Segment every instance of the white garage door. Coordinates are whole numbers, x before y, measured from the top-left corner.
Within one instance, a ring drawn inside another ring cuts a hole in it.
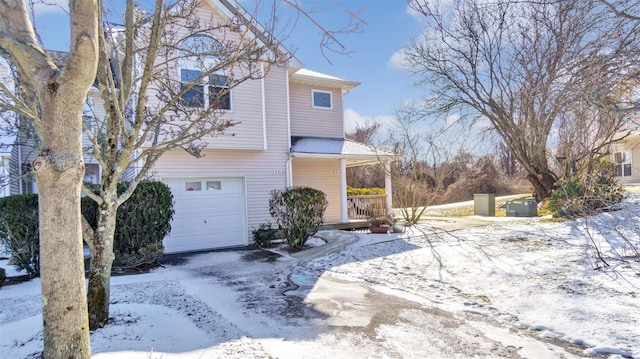
[[[165,253],[173,253],[236,246],[248,245],[245,190],[243,178],[166,178],[162,180],[171,188],[174,199],[174,205],[175,213],[171,224],[172,228],[171,233],[164,240]]]

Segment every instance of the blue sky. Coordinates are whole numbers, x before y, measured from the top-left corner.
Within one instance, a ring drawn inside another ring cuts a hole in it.
[[[341,4],[353,12],[363,9],[358,16],[366,23],[361,32],[340,36],[341,42],[347,47],[348,55],[341,55],[325,51],[330,61],[323,57],[319,45],[321,38],[320,30],[310,22],[303,19],[297,24],[288,42],[293,44],[297,58],[309,69],[360,82],[360,86],[352,90],[344,98],[345,116],[348,126],[355,122],[376,121],[388,122],[391,115],[407,101],[418,100],[423,94],[413,86],[413,81],[399,65],[397,53],[413,38],[419,36],[423,29],[422,22],[415,12],[410,11],[405,0],[342,0]],[[331,0],[309,1],[309,4],[322,12],[315,14],[324,27],[338,29],[348,21],[348,15]]]
[[[284,43],[308,69],[360,82],[360,86],[352,90],[344,99],[345,118],[347,122],[347,130],[352,129],[355,122],[364,123],[368,121],[387,122],[393,114],[405,101],[418,100],[423,94],[412,85],[412,79],[408,77],[406,71],[397,64],[397,52],[414,37],[419,35],[423,28],[419,17],[408,8],[405,0],[338,0],[341,5],[354,13],[360,11],[358,15],[366,23],[360,33],[340,35],[339,39],[347,48],[348,55],[334,53],[325,51],[328,59],[323,56],[320,48],[321,32],[319,28],[306,19],[301,17]],[[54,50],[67,50],[69,40],[68,21],[60,10],[50,6],[37,8],[36,26],[47,48]],[[308,0],[299,2],[301,6],[317,10],[312,15],[323,27],[336,30],[348,23],[349,15],[332,0]],[[278,0],[263,0],[264,5],[269,5],[276,1],[283,17],[290,20],[296,15],[293,9]],[[256,0],[241,0],[240,2],[251,12]],[[57,0],[55,2],[67,5],[67,1]]]

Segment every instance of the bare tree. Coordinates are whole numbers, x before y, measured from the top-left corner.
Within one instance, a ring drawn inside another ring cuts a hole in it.
[[[446,180],[450,177],[455,167],[444,165],[449,163],[454,152],[463,152],[464,146],[456,146],[447,138],[446,133],[442,128],[431,128],[425,125],[424,111],[414,106],[407,106],[398,111],[394,130],[389,132],[383,146],[390,149],[398,159],[387,168],[392,181],[394,207],[399,208],[400,214],[408,224],[418,223],[427,210],[427,207],[436,201],[440,192],[444,189]]]
[[[520,167],[516,159],[513,154],[501,140],[496,146],[495,152],[496,154],[498,163],[500,168],[505,175],[510,178],[513,178],[522,172]]]
[[[601,3],[605,5],[618,16],[626,17],[626,18],[637,21],[640,21],[640,2],[637,0],[597,0]]]
[[[458,0],[450,7],[440,7],[423,1],[411,0],[409,5],[426,16],[428,29],[424,36],[412,43],[406,50],[405,55],[412,72],[420,78],[419,82],[431,91],[429,103],[434,114],[458,114],[462,120],[488,119],[527,174],[527,178],[533,186],[538,200],[548,198],[558,176],[553,172],[548,160],[550,134],[559,119],[574,113],[581,101],[614,112],[623,105],[612,95],[637,75],[639,24],[624,17],[617,17],[594,1],[501,1],[488,3],[471,0]]]
[[[64,58],[56,59],[38,41],[39,37],[29,15],[33,8],[28,8],[22,0],[0,2],[3,17],[0,21],[0,47],[6,51],[8,61],[16,66],[16,79],[22,82],[17,91],[2,85],[2,108],[19,114],[22,120],[33,123],[38,135],[40,154],[33,163],[40,193],[41,253],[45,333],[45,357],[90,357],[82,249],[82,234],[86,238],[92,253],[89,293],[92,327],[103,325],[108,317],[109,280],[113,253],[113,232],[117,207],[128,198],[137,184],[162,153],[181,147],[197,157],[208,141],[236,123],[219,114],[218,110],[223,107],[231,89],[246,80],[263,77],[271,65],[283,64],[289,55],[276,41],[269,28],[262,28],[241,8],[228,9],[235,14],[228,22],[216,23],[194,16],[198,1],[154,2],[150,8],[127,0],[122,26],[112,26],[105,19],[114,17],[100,2],[70,0],[71,48]],[[82,126],[91,144],[85,151],[103,166],[101,190],[96,194],[84,187],[85,193],[99,203],[99,226],[95,232],[80,216],[80,193],[84,170],[81,137]],[[105,104],[106,119],[92,118],[91,124],[83,123],[83,109],[89,88],[97,77],[101,100]],[[176,63],[186,59],[196,60],[204,52],[217,60],[202,64],[202,72],[184,81],[175,81]],[[114,188],[126,168],[133,164],[139,167],[128,192],[118,196]],[[221,42],[190,41],[213,30]],[[199,82],[215,75],[205,92]],[[316,23],[330,39],[336,35]],[[201,107],[197,114],[188,107]],[[352,19],[361,22],[354,13],[350,13]],[[224,71],[224,76],[216,76],[217,71]]]
[[[376,163],[376,164],[361,166],[347,168],[347,182],[350,186],[362,188],[376,187],[380,188],[384,187],[384,167],[380,164]],[[362,125],[358,124],[353,132],[344,134],[346,139],[367,145],[374,146],[376,145],[376,137],[378,137],[381,124],[379,123],[372,123],[370,124]]]
[[[91,266],[89,274],[88,301],[90,327],[94,329],[103,326],[109,318],[109,295],[111,267],[114,258],[113,243],[118,207],[127,200],[163,153],[180,148],[197,157],[211,140],[236,124],[223,110],[229,103],[230,91],[243,82],[265,76],[270,66],[281,66],[290,58],[267,29],[263,29],[241,8],[232,19],[206,19],[198,15],[199,1],[184,0],[166,4],[161,0],[156,0],[153,11],[141,12],[133,0],[127,0],[123,26],[101,27],[98,75],[98,86],[106,114],[104,119],[94,118],[92,126],[85,125],[85,134],[92,144],[85,151],[103,167],[99,192],[95,193],[88,188],[83,188],[84,193],[96,201],[99,207],[96,230],[85,223],[85,239],[91,249]],[[137,171],[125,192],[118,194],[117,187],[126,171],[136,167]],[[186,61],[194,62],[197,69],[189,80],[180,79],[180,64]]]
[[[87,93],[95,78],[98,56],[98,6],[95,0],[70,0],[69,5],[71,20],[71,47],[63,67],[58,66],[38,41],[25,1],[7,0],[0,2],[0,46],[6,51],[20,78],[22,86],[28,88],[33,96],[30,102],[14,96],[10,105],[26,119],[34,124],[41,144],[39,156],[32,162],[39,190],[40,236],[40,252],[45,358],[90,358],[89,331],[84,276],[84,265],[80,208],[80,193],[84,170],[81,138],[82,134],[82,111]]]

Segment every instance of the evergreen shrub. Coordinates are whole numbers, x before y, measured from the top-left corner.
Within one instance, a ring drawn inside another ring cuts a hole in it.
[[[114,268],[143,268],[155,265],[163,252],[162,240],[171,230],[170,222],[174,214],[173,197],[168,187],[163,182],[140,182],[131,197],[118,208],[116,227],[114,238]],[[39,235],[38,198],[37,194],[25,194],[0,198],[0,240],[10,252],[18,270],[25,270],[31,278],[40,274],[39,260]],[[88,197],[82,197],[81,202],[81,210],[90,225],[95,229],[97,225],[97,203]],[[122,193],[127,188],[128,183],[119,184],[118,192]]]
[[[40,272],[39,261],[39,239],[38,196],[35,194],[23,194],[4,197],[0,198],[0,238],[5,248],[9,250],[13,259],[15,267],[19,270],[25,270],[30,277],[34,277],[38,276]]]
[[[156,265],[163,252],[162,241],[171,229],[170,222],[174,214],[173,203],[173,197],[168,186],[162,182],[152,181],[144,181],[139,183],[131,197],[118,208],[116,226],[114,237],[114,249],[115,259],[113,264],[114,268],[141,269]],[[86,219],[95,229],[97,222],[97,213],[98,207],[94,200],[84,197],[82,211]],[[128,187],[129,183],[125,182],[118,185],[118,194],[124,192]]]
[[[624,197],[624,188],[616,181],[614,177],[595,172],[593,176],[581,180],[575,177],[565,178],[561,178],[556,184],[556,188],[552,193],[546,204],[548,209],[553,212],[555,216],[571,218],[591,214],[602,210],[609,209],[614,205],[622,201]]]
[[[294,251],[299,250],[303,247],[308,239],[317,232],[323,220],[323,216],[328,204],[326,196],[322,191],[308,187],[296,187],[284,190],[273,190],[271,193],[271,198],[269,202],[269,210],[270,214],[282,232],[289,246],[290,250]]]
[[[269,247],[276,238],[277,234],[277,230],[273,228],[270,223],[261,223],[258,228],[254,228],[252,231],[253,238],[255,243],[258,247]]]
[[[347,187],[347,196],[373,195],[382,195],[386,194],[386,193],[385,189],[381,188],[374,187],[370,188],[359,188]]]

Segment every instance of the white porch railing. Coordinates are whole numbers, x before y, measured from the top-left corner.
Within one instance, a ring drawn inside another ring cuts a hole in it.
[[[360,219],[368,219],[373,214],[386,216],[386,195],[361,195],[359,196],[347,196],[347,208],[349,220]]]

